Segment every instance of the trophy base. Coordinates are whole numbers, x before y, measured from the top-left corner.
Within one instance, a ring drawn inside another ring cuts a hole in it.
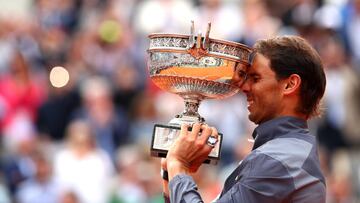
[[[153,131],[151,147],[151,156],[158,157],[163,157],[165,158],[170,147],[175,140],[179,135],[180,131],[180,125],[176,124],[171,124],[166,125],[159,124],[155,124]],[[222,135],[220,132],[218,135],[218,141],[213,149],[210,153],[208,157],[208,158],[203,162],[207,164],[212,164],[216,165],[218,162],[220,158],[221,145],[222,141]]]

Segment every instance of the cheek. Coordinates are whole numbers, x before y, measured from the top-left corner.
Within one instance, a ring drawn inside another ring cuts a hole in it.
[[[268,109],[270,115],[273,115],[279,113],[281,108],[281,101],[279,96],[280,95],[275,92],[273,94],[269,95],[268,96],[265,101],[266,103],[266,107],[264,108]]]
[[[253,90],[254,93],[256,93],[255,99],[256,99],[259,104],[259,105],[273,108],[275,108],[278,103],[279,105],[280,98],[280,94],[278,89],[276,85],[264,85],[262,86],[255,86]]]

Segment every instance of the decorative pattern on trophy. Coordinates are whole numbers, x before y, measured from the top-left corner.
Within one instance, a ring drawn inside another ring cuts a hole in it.
[[[163,90],[174,93],[182,97],[185,102],[185,109],[182,113],[177,115],[167,125],[155,124],[154,128],[151,146],[151,155],[158,157],[165,157],[170,146],[179,134],[181,124],[186,123],[191,125],[196,122],[200,122],[204,123],[205,119],[197,112],[201,101],[205,99],[222,99],[234,95],[239,91],[238,82],[239,69],[250,66],[252,49],[239,43],[209,38],[211,25],[209,22],[205,37],[200,33],[194,36],[194,23],[192,20],[191,31],[191,35],[167,34],[153,34],[149,35],[150,40],[148,69],[152,80],[157,86]],[[216,164],[220,158],[221,144],[223,137],[219,132],[219,140],[214,147],[205,163],[211,163]]]

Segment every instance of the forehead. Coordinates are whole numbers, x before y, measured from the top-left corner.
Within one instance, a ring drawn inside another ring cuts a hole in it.
[[[259,53],[257,53],[253,61],[253,62],[252,66],[248,69],[248,74],[268,75],[275,75],[275,73],[270,67],[270,60],[266,57],[263,55]]]

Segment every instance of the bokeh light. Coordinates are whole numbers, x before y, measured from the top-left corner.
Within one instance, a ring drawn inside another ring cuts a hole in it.
[[[50,73],[49,77],[51,85],[58,88],[64,87],[68,83],[70,76],[69,78],[69,73],[64,67],[56,66],[55,68],[54,66],[50,72]]]

